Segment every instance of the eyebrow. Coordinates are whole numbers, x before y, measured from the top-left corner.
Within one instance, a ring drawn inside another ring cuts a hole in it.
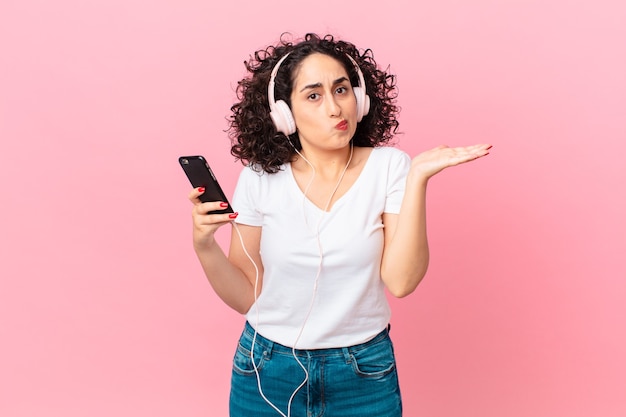
[[[322,85],[319,81],[318,83],[310,84],[303,87],[300,91],[301,92],[302,92],[308,89],[312,89],[321,87]],[[333,82],[333,85],[339,84],[346,81],[349,81],[347,77],[340,77]]]

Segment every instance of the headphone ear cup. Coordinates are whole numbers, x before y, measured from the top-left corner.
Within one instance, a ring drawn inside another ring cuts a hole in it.
[[[368,95],[364,91],[362,87],[354,87],[353,90],[355,95],[357,108],[357,122],[360,122],[364,116],[368,114],[370,106],[370,99]]]
[[[288,136],[296,132],[296,127],[294,119],[289,107],[285,101],[281,100],[275,102],[273,108],[270,112],[270,116],[276,128],[279,132],[283,133]]]
[[[369,113],[370,107],[370,99],[369,95],[365,94],[364,95],[363,112],[363,116],[365,116]]]

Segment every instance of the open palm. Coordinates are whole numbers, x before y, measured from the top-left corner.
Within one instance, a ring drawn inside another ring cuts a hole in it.
[[[421,153],[412,159],[412,170],[416,170],[420,175],[427,179],[442,171],[443,169],[465,163],[479,158],[488,155],[491,145],[487,144],[479,144],[463,147],[450,147],[445,144]]]

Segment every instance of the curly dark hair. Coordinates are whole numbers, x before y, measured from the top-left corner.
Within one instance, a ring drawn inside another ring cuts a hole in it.
[[[271,119],[267,90],[271,72],[276,64],[285,54],[290,54],[281,65],[275,80],[275,100],[283,100],[290,106],[290,98],[296,70],[304,58],[314,53],[321,53],[333,57],[342,63],[348,72],[352,85],[358,85],[358,76],[353,64],[346,55],[350,56],[357,62],[364,76],[366,91],[370,98],[370,110],[358,125],[355,134],[352,139],[354,146],[369,147],[379,146],[389,142],[398,129],[399,123],[396,117],[400,109],[394,104],[397,96],[395,76],[378,69],[371,50],[367,48],[361,55],[353,43],[335,39],[332,35],[321,36],[309,32],[299,43],[293,43],[283,34],[278,45],[257,51],[244,64],[251,75],[239,81],[236,91],[239,101],[231,107],[232,114],[229,119],[228,134],[232,144],[231,154],[244,163],[269,173],[276,173],[282,164],[292,160],[295,153],[294,147],[300,150],[301,146],[297,132],[290,136],[291,145],[284,134],[278,132]]]

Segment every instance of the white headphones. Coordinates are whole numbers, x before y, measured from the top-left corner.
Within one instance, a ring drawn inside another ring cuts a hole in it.
[[[278,131],[288,136],[296,132],[296,127],[294,119],[289,107],[286,102],[282,100],[276,101],[274,96],[275,78],[280,66],[285,59],[289,56],[290,51],[280,59],[272,70],[268,86],[268,98],[270,110],[270,116]],[[353,88],[356,100],[357,112],[357,122],[360,122],[364,116],[368,114],[370,106],[370,98],[366,93],[366,89],[363,74],[355,60],[350,55],[346,54],[354,66],[357,72],[359,82],[358,86]]]

